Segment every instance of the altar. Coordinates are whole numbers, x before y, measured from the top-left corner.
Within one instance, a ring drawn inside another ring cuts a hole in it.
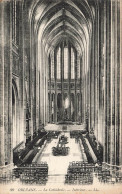
[[[72,124],[67,125],[69,124],[48,124],[45,126],[45,130],[48,131],[75,131],[73,130],[78,131],[84,131],[85,129],[85,125],[83,124],[78,124],[74,123],[71,125]]]

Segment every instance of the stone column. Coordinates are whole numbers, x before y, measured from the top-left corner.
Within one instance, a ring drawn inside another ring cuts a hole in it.
[[[77,92],[78,90],[78,94],[77,109],[77,121],[80,122],[81,122],[81,64],[79,51],[78,50],[77,57],[77,76],[78,80],[77,81],[78,85]]]
[[[69,118],[71,121],[71,46],[72,45],[68,44],[68,93],[69,101],[69,105],[68,112]]]
[[[115,159],[116,151],[116,144],[115,133],[116,135],[115,131],[116,129],[115,122],[115,69],[117,61],[117,54],[116,56],[117,52],[116,53],[117,45],[117,28],[116,23],[117,13],[115,9],[116,9],[116,3],[117,2],[113,1],[111,3],[111,143],[110,147],[111,145],[110,162],[113,166],[115,163],[116,157]]]
[[[107,129],[106,127],[107,132],[106,137],[107,135],[106,139],[107,143],[106,141],[106,150],[107,148],[106,153],[107,151],[106,158],[106,162],[109,163],[110,163],[110,128],[111,118],[110,114],[111,100],[111,90],[110,85],[111,87],[110,79],[111,81],[111,76],[110,71],[111,73],[111,68],[110,64],[111,64],[110,58],[111,54],[111,43],[110,45],[111,41],[111,2],[108,1],[107,3],[107,7],[106,12],[107,13],[106,18],[107,16],[106,21],[106,41],[107,39],[106,44],[106,74],[107,72],[106,77],[106,125]]]
[[[51,59],[49,54],[48,64],[49,62],[49,121],[51,124],[52,120],[51,116],[52,112],[52,110],[51,106],[52,108],[51,101]]]
[[[55,87],[55,95],[54,108],[54,122],[57,122],[57,50],[55,50],[54,55],[54,73]]]
[[[20,13],[19,16],[20,23],[19,24],[19,73],[20,77],[19,82],[20,104],[20,125],[21,133],[20,135],[22,140],[24,139],[26,141],[25,131],[26,129],[26,112],[25,110],[26,108],[24,100],[25,100],[25,82],[24,77],[25,79],[24,71],[25,63],[24,65],[25,60],[25,56],[24,43],[24,24],[23,7],[23,3],[21,2],[19,2]]]
[[[12,164],[13,162],[13,134],[12,117],[12,17],[11,12],[12,14],[11,7],[11,3],[7,1],[8,2],[4,2],[5,6],[5,10],[4,10],[6,21],[4,22],[5,26],[5,28],[4,33],[6,38],[5,41],[5,51],[4,55],[5,63],[8,68],[8,78],[5,78],[8,82],[8,89],[6,85],[5,88],[5,90],[8,90],[8,107],[6,111],[8,110],[8,130],[6,131],[8,134],[8,138],[7,136],[6,140],[8,143],[8,147],[6,151],[7,151],[7,164]],[[6,75],[4,76],[6,77]]]
[[[83,109],[82,102],[83,104],[82,99],[83,89],[83,85],[82,80],[83,82],[82,75],[82,67],[83,69],[82,63],[82,59],[80,56],[80,114],[81,112],[80,120],[81,124],[83,121],[82,117],[83,111]]]
[[[83,52],[82,59],[82,122],[85,123],[86,116],[85,118],[86,110],[86,104],[85,91],[86,88],[85,87],[86,84],[85,79],[85,57]]]
[[[95,97],[94,95],[95,99],[95,130],[94,128],[95,134],[97,141],[98,143],[98,118],[99,112],[98,114],[99,106],[99,6],[97,10],[96,8],[96,14],[95,29],[95,48],[94,46],[95,51],[94,49],[95,55],[95,65],[94,69],[95,75],[94,73],[95,79],[95,83],[94,81],[95,89],[95,95],[94,93]]]
[[[31,120],[30,121],[30,129],[29,129],[31,134],[31,138],[33,135],[33,62],[34,64],[33,59],[34,61],[33,51],[34,39],[33,41],[34,37],[33,30],[32,31],[33,27],[33,23],[32,22],[31,26],[30,45],[30,65],[29,80],[29,97],[30,111]],[[40,74],[40,81],[41,79],[41,72]],[[41,115],[41,110],[40,112],[40,117]],[[40,104],[41,106],[41,101]]]
[[[39,127],[39,70],[38,55],[38,44],[36,44],[36,62],[35,69],[36,69],[35,72],[36,79],[35,77],[36,85],[35,83],[36,87],[36,98],[35,96],[36,100],[36,108],[35,106],[36,110],[36,116],[35,114],[36,118],[36,124],[35,128],[36,126],[36,131],[38,131]],[[38,42],[37,37],[36,38],[36,43]]]
[[[114,11],[113,9],[113,14],[115,14],[115,17],[113,21],[114,26],[113,26],[115,33],[114,39],[115,43],[114,44],[116,45],[113,45],[113,49],[115,49],[114,53],[115,55],[114,62],[116,62],[112,65],[115,65],[115,131],[113,135],[115,134],[114,141],[115,141],[114,145],[115,144],[113,149],[115,150],[115,156],[114,154],[115,160],[115,164],[118,165],[122,165],[122,107],[122,75],[122,68],[121,63],[122,65],[121,58],[122,58],[121,55],[122,51],[121,50],[121,38],[122,38],[121,34],[120,29],[122,29],[120,18],[122,17],[121,12],[122,14],[122,2],[119,0],[117,1],[115,1],[115,7],[112,7],[116,10]],[[120,175],[122,174],[120,171]],[[112,3],[114,6],[113,2]]]
[[[107,154],[107,146],[106,144],[107,140],[106,136],[107,137],[106,121],[106,110],[107,112],[106,107],[106,89],[107,91],[106,82],[106,73],[107,75],[106,68],[106,26],[107,28],[106,23],[106,0],[104,0],[103,5],[103,24],[101,24],[101,30],[102,28],[104,32],[103,35],[103,41],[102,54],[103,60],[102,62],[104,67],[103,68],[103,95],[104,99],[103,104],[103,123],[102,127],[103,125],[103,129],[102,133],[103,132],[102,136],[103,142],[102,140],[103,144],[103,162],[107,161],[106,160]]]
[[[33,58],[34,56],[33,61],[34,59],[33,64],[33,73],[32,71],[33,77],[33,129],[35,133],[36,129],[36,123],[38,115],[37,113],[38,105],[37,107],[38,102],[37,97],[38,99],[37,94],[37,90],[38,92],[37,85],[37,78],[38,76],[36,70],[37,72],[38,67],[37,60],[36,62],[37,52],[37,44],[36,46],[37,42],[37,35],[35,32],[34,36],[34,40],[33,51]]]
[[[96,87],[97,91],[97,97],[96,101],[97,99],[96,110],[97,117],[96,120],[96,125],[97,139],[99,143],[99,130],[101,130],[100,127],[100,122],[99,124],[100,118],[100,59],[99,61],[100,55],[100,45],[101,47],[100,42],[100,5],[98,4],[97,20],[97,56],[96,56],[97,58],[96,63],[97,61],[96,66],[96,70],[97,76],[96,80],[97,88]],[[98,148],[99,150],[99,147]]]
[[[6,165],[5,164],[5,160],[4,143],[5,139],[4,138],[4,18],[5,20],[4,15],[4,2],[0,2],[0,27],[1,25],[0,30],[0,166]]]
[[[4,1],[0,3],[0,27],[1,25],[0,32],[0,166],[8,165],[13,163],[13,141],[12,137],[13,133],[12,126],[12,37],[11,20],[12,22],[11,13],[11,6],[10,2]]]
[[[75,123],[77,120],[77,55],[76,50],[74,51],[75,55],[74,59],[75,69],[75,100],[74,98],[75,103],[74,101],[75,107]]]
[[[95,94],[94,89],[95,80],[94,71],[94,65],[95,67],[94,60],[95,60],[94,57],[94,48],[95,44],[94,46],[95,39],[94,41],[95,37],[94,30],[95,32],[94,26],[94,22],[92,23],[93,27],[92,33],[91,44],[91,48],[92,46],[91,53],[91,60],[90,69],[91,67],[90,74],[90,115],[91,119],[90,117],[91,122],[90,125],[91,123],[91,128],[94,129],[94,125],[95,121],[94,119],[95,119],[94,115],[95,111],[95,101],[94,92]]]
[[[45,118],[46,120],[45,115],[45,110],[46,106],[45,108],[46,102],[46,91],[45,93],[46,89],[46,79],[45,78],[46,74],[46,70],[45,65],[46,67],[45,60],[45,51],[43,46],[43,64],[42,62],[43,68],[43,108],[44,106],[43,111],[43,116],[44,120],[43,121],[45,126]]]
[[[52,95],[50,91],[49,95],[50,93],[50,105],[49,103],[50,109],[50,115],[49,113],[50,119],[50,123],[52,123]]]
[[[64,119],[64,41],[61,46],[61,86],[62,100],[62,119]]]
[[[117,159],[116,161],[117,165],[122,165],[122,44],[121,46],[122,35],[121,31],[122,27],[122,23],[120,19],[121,17],[122,19],[122,1],[120,0],[119,0],[115,3],[117,3],[117,28],[116,26],[117,32],[117,60],[116,75],[117,79],[116,90],[117,95],[116,98],[116,121],[117,127],[116,132],[117,138],[116,151],[117,149],[116,158]],[[118,25],[119,24],[121,25]]]

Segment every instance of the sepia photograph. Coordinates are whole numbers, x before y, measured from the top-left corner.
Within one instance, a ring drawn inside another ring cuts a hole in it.
[[[122,0],[0,0],[0,194],[70,194],[110,194],[122,194],[122,51],[121,47],[122,29]]]

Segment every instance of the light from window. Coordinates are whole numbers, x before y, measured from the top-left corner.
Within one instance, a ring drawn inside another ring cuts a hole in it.
[[[73,48],[71,48],[71,79],[75,79],[75,67],[74,60],[75,58]]]
[[[80,58],[78,56],[77,63],[77,78],[80,79]]]
[[[64,79],[68,79],[68,48],[66,46],[64,49]]]
[[[51,60],[51,78],[54,79],[54,51],[52,51]]]
[[[57,79],[61,79],[61,48],[59,47],[57,54]]]

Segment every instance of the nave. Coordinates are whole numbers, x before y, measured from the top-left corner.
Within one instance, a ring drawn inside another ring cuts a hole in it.
[[[67,146],[70,148],[69,153],[67,156],[54,156],[52,153],[52,147],[55,147],[57,144],[59,140],[59,138],[57,139],[52,139],[50,143],[51,144],[48,144],[46,148],[42,154],[41,157],[38,162],[43,161],[41,162],[45,162],[45,160],[48,164],[48,183],[63,183],[65,180],[65,175],[67,172],[68,166],[70,161],[71,163],[74,159],[74,156],[76,161],[83,161],[83,160],[79,145],[77,143],[76,145],[75,139],[71,139],[69,133],[65,133],[65,134],[68,138],[68,142]]]
[[[96,178],[99,183],[117,184],[122,182],[122,92],[121,37],[122,39],[121,26],[122,0],[20,0],[10,0],[12,1],[1,0],[0,3],[0,183],[11,183],[18,182],[24,185],[27,184],[46,185],[56,183],[68,185],[93,185]]]
[[[14,154],[14,158],[15,166],[12,172],[5,174],[1,175],[0,179],[1,183],[18,183],[23,185],[27,184],[28,185],[48,186],[55,185],[87,185],[93,185],[97,183],[101,185],[102,184],[118,184],[122,182],[122,178],[119,174],[119,169],[114,172],[102,166],[101,159],[102,153],[102,147],[101,149],[101,153],[96,153],[95,147],[90,140],[89,134],[83,131],[63,131],[47,131],[49,132],[44,131],[34,137],[34,140],[27,143],[25,148],[18,152],[17,153],[17,149]],[[69,151],[65,152],[66,148]],[[56,150],[56,152],[53,151]]]

